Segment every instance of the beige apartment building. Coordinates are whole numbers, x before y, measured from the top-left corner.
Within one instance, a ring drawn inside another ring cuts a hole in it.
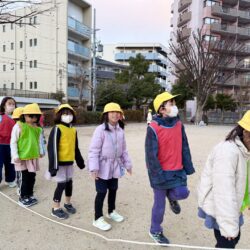
[[[0,25],[0,95],[24,96],[31,97],[50,98],[52,93],[63,91],[65,95],[65,100],[71,102],[78,100],[79,94],[78,85],[79,81],[77,77],[83,74],[90,80],[91,64],[91,31],[92,9],[90,4],[82,0],[54,0],[53,3],[45,4],[39,6],[40,10],[48,9],[50,10],[33,17],[23,19],[16,24],[4,24]],[[83,97],[86,101],[90,101],[90,88],[88,83],[83,87]],[[16,14],[25,15],[30,10],[26,8],[16,9]]]
[[[189,39],[193,31],[203,28],[204,40],[210,40],[214,41],[229,37],[234,40],[239,46],[239,50],[236,49],[231,52],[234,54],[234,63],[228,65],[224,65],[221,71],[221,75],[217,83],[217,91],[230,94],[234,96],[245,95],[249,88],[250,84],[250,0],[175,0],[172,6],[171,12],[172,14],[171,24],[172,30],[171,39],[173,42],[175,38],[174,34],[179,30],[182,34],[182,39]],[[227,74],[233,71],[233,77],[224,82],[223,78],[227,78]]]

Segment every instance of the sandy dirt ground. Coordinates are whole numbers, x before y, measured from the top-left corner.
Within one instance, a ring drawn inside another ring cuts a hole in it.
[[[132,124],[126,125],[126,138],[129,153],[133,163],[133,173],[131,177],[127,175],[120,180],[117,198],[117,211],[125,216],[125,221],[119,224],[111,222],[113,230],[102,232],[92,226],[95,192],[94,183],[86,170],[75,169],[74,187],[72,201],[78,211],[67,220],[59,222],[99,233],[109,238],[123,239],[135,241],[152,242],[148,235],[153,197],[145,167],[144,152],[144,145],[146,124]],[[88,234],[59,225],[35,215],[0,195],[0,249],[28,249],[113,249],[158,249],[158,246],[147,246],[124,243],[108,242],[96,236]],[[196,189],[200,174],[206,160],[207,155],[214,145],[224,138],[232,127],[226,126],[216,126],[200,127],[187,125],[186,130],[196,171],[189,179],[190,197],[186,200],[181,202],[182,211],[180,215],[174,215],[167,206],[163,225],[165,234],[173,244],[183,244],[188,245],[214,247],[215,243],[212,231],[205,228],[202,220],[197,217],[197,202]],[[45,216],[53,219],[50,214],[53,194],[56,184],[50,181],[45,180],[44,175],[48,165],[47,156],[41,160],[41,169],[37,174],[37,178],[35,186],[35,193],[40,203],[32,207],[33,210]],[[89,143],[95,126],[77,127],[78,132],[80,149],[86,161]],[[245,249],[250,248],[250,211],[246,211],[245,216],[245,223],[242,229],[242,234],[240,242],[237,247]],[[17,201],[16,189],[10,189],[3,182],[0,186],[0,191]],[[105,199],[104,213],[106,213],[107,207]],[[45,132],[47,137],[50,130],[46,128]],[[184,249],[184,248],[170,248],[169,249]]]

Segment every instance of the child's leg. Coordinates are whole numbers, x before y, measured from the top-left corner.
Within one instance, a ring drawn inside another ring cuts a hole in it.
[[[108,196],[108,212],[109,214],[113,212],[115,209],[116,193],[117,193],[118,185],[118,180],[117,178],[113,178],[109,180],[108,181],[108,187],[109,191]]]
[[[66,182],[65,189],[65,202],[66,204],[70,204],[71,199],[72,195],[73,187],[72,183],[73,184],[72,180],[70,180]]]
[[[28,170],[22,170],[24,171],[20,171],[21,176],[20,191],[20,198],[28,198],[29,196],[29,175]]]
[[[160,226],[163,221],[165,211],[166,199],[166,190],[154,189],[153,188],[154,194],[154,202],[152,210],[151,225],[150,231],[152,234],[162,232],[163,230],[164,229]]]
[[[35,181],[36,175],[36,173],[34,172],[29,172],[29,196],[33,196],[34,188]]]
[[[185,186],[181,186],[179,187],[178,187],[168,190],[167,195],[168,199],[172,201],[181,200],[186,199],[189,195],[190,192],[189,191],[187,187]]]
[[[10,147],[9,145],[4,145],[4,150],[3,161],[5,168],[5,181],[7,182],[11,182],[15,181],[16,175],[15,171],[14,164],[11,164],[11,160]]]
[[[238,235],[235,239],[229,241],[228,239],[221,235],[220,231],[215,229],[214,230],[214,235],[216,239],[217,242],[215,247],[218,248],[226,248],[235,249],[235,247],[237,244],[240,238],[240,231]]]
[[[5,146],[0,144],[0,184],[2,180],[2,175],[3,161],[3,155],[4,157],[3,147]]]
[[[109,181],[105,180],[99,178],[98,180],[95,180],[96,190],[97,192],[95,200],[95,220],[96,220],[103,216],[103,205],[104,201],[107,191],[108,186],[107,182]]]
[[[63,183],[58,183],[54,193],[53,202],[54,200],[53,208],[58,209],[56,208],[60,208],[60,205],[62,194],[66,186],[66,182],[61,182]]]

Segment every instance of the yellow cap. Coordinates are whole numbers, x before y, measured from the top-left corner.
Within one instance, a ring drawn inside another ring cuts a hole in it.
[[[23,112],[23,107],[19,107],[17,108],[13,111],[12,118],[13,119],[19,119]]]
[[[58,113],[60,110],[65,109],[69,109],[73,111],[75,113],[77,112],[68,104],[61,104],[55,111],[55,113]]]
[[[23,114],[37,114],[41,115],[42,113],[37,103],[32,103],[34,104],[29,104],[25,106],[24,106],[23,110]]]
[[[238,121],[238,124],[244,129],[250,132],[250,110],[248,110],[244,115],[240,121]]]
[[[164,102],[165,102],[174,98],[177,96],[180,96],[178,95],[173,95],[168,92],[164,92],[160,94],[156,96],[156,97],[153,102],[154,108],[157,113],[160,107],[163,103]]]
[[[112,112],[121,112],[123,115],[123,110],[121,108],[119,104],[111,102],[112,103],[109,103],[105,105],[103,113]]]

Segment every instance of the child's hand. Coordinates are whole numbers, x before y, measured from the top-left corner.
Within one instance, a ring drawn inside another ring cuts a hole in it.
[[[132,169],[133,168],[129,169],[126,171],[130,174],[128,175],[132,175]]]
[[[91,175],[93,179],[98,180],[99,179],[98,176],[98,172],[91,172]]]
[[[15,161],[13,162],[17,163],[21,163],[21,160],[18,158],[17,158],[13,160]]]
[[[40,158],[44,157],[44,154],[40,154]]]

